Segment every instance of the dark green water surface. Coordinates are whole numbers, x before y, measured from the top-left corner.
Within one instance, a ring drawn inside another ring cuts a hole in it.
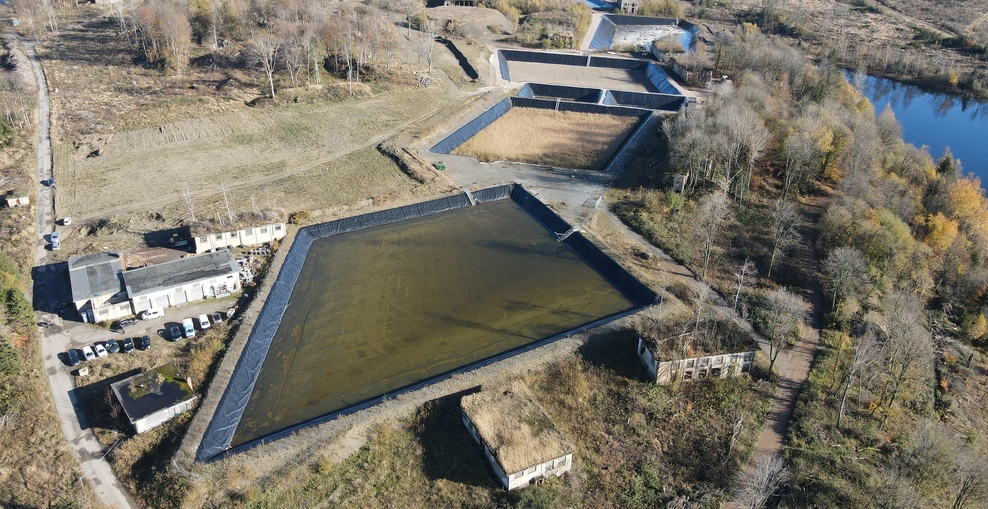
[[[514,202],[501,200],[458,210],[320,239],[313,243],[231,445],[238,445],[486,358],[555,335],[615,313],[633,308],[634,304]]]

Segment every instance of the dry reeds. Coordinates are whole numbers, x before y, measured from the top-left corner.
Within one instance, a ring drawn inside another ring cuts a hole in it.
[[[452,153],[472,156],[483,162],[490,162],[499,160],[523,162],[565,168],[601,170],[607,164],[636,125],[638,118],[599,114],[581,113],[517,107],[511,109],[500,118],[455,149]]]

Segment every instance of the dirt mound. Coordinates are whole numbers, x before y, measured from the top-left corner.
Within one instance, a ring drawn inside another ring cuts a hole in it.
[[[515,30],[514,24],[510,21],[498,10],[481,7],[466,7],[444,6],[426,9],[426,13],[429,19],[439,21],[445,24],[448,30],[456,37],[471,38],[477,38],[487,36],[493,33],[489,27],[494,26],[502,33],[510,34]]]

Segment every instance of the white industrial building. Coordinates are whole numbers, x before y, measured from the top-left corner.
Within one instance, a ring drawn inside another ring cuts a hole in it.
[[[286,228],[285,223],[275,223],[257,227],[247,228],[234,231],[194,236],[194,252],[198,254],[228,248],[258,245],[282,239],[286,236]]]
[[[485,388],[479,392],[464,396],[461,401],[463,422],[475,440],[482,445],[484,452],[496,475],[508,490],[517,489],[544,478],[560,476],[572,469],[574,447],[563,435],[531,394],[523,382],[517,380],[509,384]]]
[[[135,269],[124,272],[123,277],[127,295],[131,302],[135,314],[151,308],[162,309],[207,298],[227,296],[240,288],[239,266],[229,249],[198,255]]]

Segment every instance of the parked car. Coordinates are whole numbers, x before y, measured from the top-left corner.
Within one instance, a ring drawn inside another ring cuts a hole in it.
[[[97,357],[105,357],[108,355],[107,351],[103,345],[99,344],[95,344],[94,349],[95,353]]]
[[[120,350],[120,346],[119,342],[115,339],[109,339],[106,343],[106,349],[111,353],[118,353]]]
[[[210,327],[210,322],[207,314],[201,314],[198,318],[199,325],[200,329],[204,331]]]
[[[140,320],[150,320],[163,317],[164,313],[162,309],[156,308],[152,308],[142,311],[139,315]]]
[[[127,337],[122,340],[121,349],[123,353],[131,353],[134,349],[134,343],[132,338]]]
[[[77,366],[80,362],[80,358],[78,352],[74,349],[69,349],[66,353],[67,358],[67,362],[69,366]]]
[[[50,235],[50,239],[53,244],[59,242],[60,238],[58,233],[57,231],[53,231]]]
[[[215,312],[210,315],[213,324],[220,324],[222,321],[222,317],[220,313],[219,312]]]
[[[184,318],[182,324],[184,332],[186,338],[194,338],[195,332],[192,318]]]
[[[137,323],[137,319],[135,318],[126,318],[128,319],[121,320],[118,322],[118,326],[121,327],[125,327],[133,325]]]
[[[51,244],[51,249],[52,251],[56,251],[60,250],[60,243],[58,240],[54,240]]]
[[[172,341],[176,341],[182,338],[182,332],[180,327],[178,326],[172,326],[170,329],[170,336],[172,340]]]
[[[82,348],[82,350],[83,356],[85,361],[89,361],[94,359],[95,355],[92,348],[91,347],[87,345]]]
[[[147,334],[139,338],[135,338],[136,347],[141,350],[149,350],[151,347],[150,338]]]
[[[67,226],[71,225],[71,217],[67,217],[69,216],[62,218],[62,224],[63,226]]]

